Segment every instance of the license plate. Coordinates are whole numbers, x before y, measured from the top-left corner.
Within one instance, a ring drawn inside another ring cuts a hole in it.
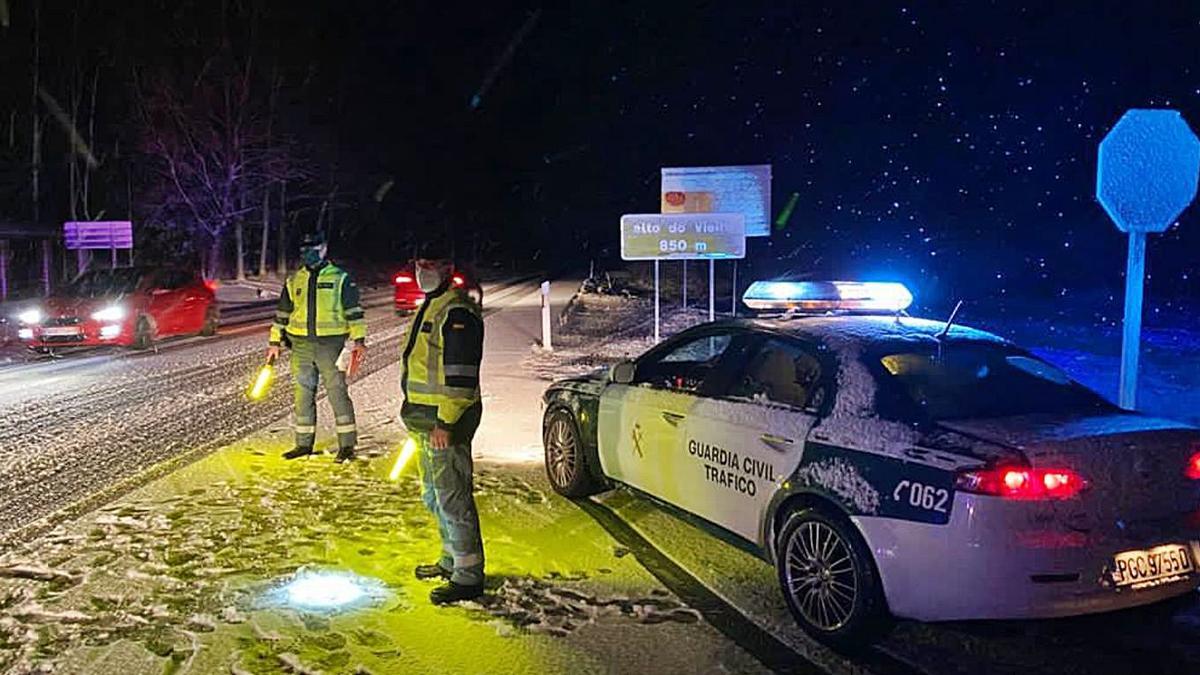
[[[1192,573],[1195,568],[1187,546],[1173,544],[1160,546],[1151,549],[1127,551],[1116,554],[1112,570],[1112,579],[1115,586],[1122,587],[1146,588],[1183,579]]]
[[[45,327],[42,332],[44,336],[52,337],[71,336],[80,335],[80,328],[76,327]]]

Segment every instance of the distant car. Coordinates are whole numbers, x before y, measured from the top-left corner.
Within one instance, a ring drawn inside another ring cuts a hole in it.
[[[214,292],[215,284],[205,281],[198,273],[184,269],[129,267],[88,271],[36,306],[19,313],[18,338],[32,348],[43,351],[64,347],[115,345],[145,349],[161,338],[190,334],[214,335],[219,323],[219,311]]]
[[[877,304],[861,284],[767,284],[758,283],[746,295],[748,306],[780,309],[779,317],[712,322],[688,330],[607,372],[557,381],[544,395],[544,442],[547,476],[558,493],[577,498],[623,483],[726,539],[740,542],[775,566],[787,604],[799,624],[818,639],[841,646],[861,644],[880,634],[890,615],[925,620],[1044,618],[1099,612],[1146,604],[1195,590],[1200,549],[1200,429],[1118,408],[1045,361],[991,333],[902,315],[907,291],[884,286]]]
[[[414,266],[410,263],[393,277],[394,295],[394,306],[397,314],[401,314],[414,311],[424,302],[425,294],[417,284]],[[452,282],[456,287],[465,288],[481,303],[482,299],[482,291],[477,281],[465,269],[456,266],[452,272]]]

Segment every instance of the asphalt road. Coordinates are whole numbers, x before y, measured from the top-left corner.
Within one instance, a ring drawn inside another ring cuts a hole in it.
[[[245,436],[290,412],[292,393],[287,369],[282,367],[268,396],[251,404],[244,395],[251,378],[262,363],[266,344],[266,322],[224,327],[216,337],[166,340],[154,351],[140,352],[108,348],[18,364],[0,369],[0,521],[0,540],[21,540],[220,447]],[[360,378],[395,362],[406,320],[395,315],[386,297],[377,294],[367,302],[368,354]],[[517,280],[485,285],[486,302],[492,309],[503,306],[506,292]]]

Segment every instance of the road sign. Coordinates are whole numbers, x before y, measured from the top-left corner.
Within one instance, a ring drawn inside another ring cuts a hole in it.
[[[1135,109],[1125,113],[1100,144],[1097,177],[1097,197],[1121,232],[1164,232],[1197,195],[1197,178],[1200,173],[1200,142],[1178,111]]]
[[[668,213],[710,212],[744,214],[746,222],[746,236],[770,236],[770,223],[771,165],[751,165],[746,166],[690,167],[665,167],[661,169],[661,212]]]
[[[133,243],[131,221],[90,221],[88,222],[64,222],[64,239],[65,247],[69,250],[92,250],[133,249]]]
[[[1119,404],[1131,410],[1136,407],[1136,389],[1144,289],[1146,234],[1166,231],[1196,196],[1200,167],[1200,142],[1178,112],[1173,110],[1132,109],[1126,112],[1100,143],[1097,170],[1097,197],[1120,231],[1130,234],[1126,279],[1126,293],[1119,395]]]
[[[621,217],[621,249],[623,260],[644,260],[739,259],[745,257],[745,217],[740,213],[682,213],[678,214],[628,214]]]

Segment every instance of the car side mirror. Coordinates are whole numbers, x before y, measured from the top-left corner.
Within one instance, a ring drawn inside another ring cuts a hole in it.
[[[617,384],[627,385],[632,383],[634,379],[636,368],[635,363],[631,361],[623,361],[614,365],[610,372],[610,381]]]

